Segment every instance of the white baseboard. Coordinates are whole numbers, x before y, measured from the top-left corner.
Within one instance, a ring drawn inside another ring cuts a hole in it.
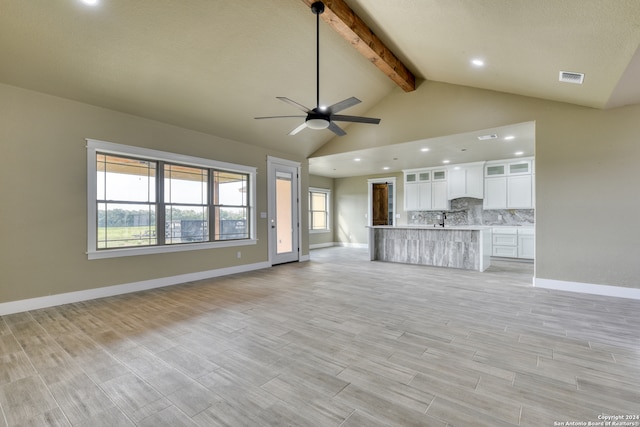
[[[337,246],[348,247],[357,248],[366,249],[368,248],[368,244],[364,243],[356,243],[342,242],[338,242],[334,244]]]
[[[309,248],[310,250],[314,249],[318,249],[323,248],[332,247],[336,245],[334,242],[330,242],[328,243],[323,243],[310,245]]]
[[[309,248],[312,249],[318,249],[336,246],[345,247],[351,247],[356,248],[367,249],[369,244],[342,242],[331,242],[329,243],[325,243],[310,245]]]
[[[262,269],[271,267],[268,262],[257,263],[200,272],[184,274],[175,276],[111,286],[34,298],[3,303],[0,303],[0,315],[5,315],[61,305],[134,292],[152,289],[233,274]]]
[[[599,295],[635,299],[640,299],[640,288],[632,288],[615,286],[594,284],[538,278],[533,278],[533,284],[535,287],[558,290]]]

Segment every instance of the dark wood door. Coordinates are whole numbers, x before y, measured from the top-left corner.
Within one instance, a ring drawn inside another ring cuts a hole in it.
[[[372,189],[372,225],[389,225],[388,192],[388,184],[384,183],[374,183]]]

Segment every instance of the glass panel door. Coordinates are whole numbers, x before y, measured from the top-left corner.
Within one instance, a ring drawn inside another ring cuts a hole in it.
[[[299,207],[298,174],[299,164],[285,160],[269,157],[268,162],[268,191],[269,211],[268,216],[269,230],[269,258],[272,265],[295,261],[299,260],[300,255],[299,246]]]
[[[276,224],[276,254],[280,255],[284,253],[291,253],[293,249],[293,235],[294,225],[292,221],[293,202],[292,197],[292,191],[293,173],[277,171],[276,174],[276,216],[275,220]]]

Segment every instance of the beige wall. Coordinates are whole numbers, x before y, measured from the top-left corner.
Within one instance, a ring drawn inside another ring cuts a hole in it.
[[[337,242],[344,244],[368,245],[368,226],[370,213],[368,203],[368,179],[396,177],[396,213],[401,215],[401,219],[396,219],[396,223],[406,223],[406,215],[402,208],[403,202],[403,173],[387,173],[374,175],[335,179],[334,185],[336,206],[335,207],[337,224],[335,225]]]
[[[331,178],[314,175],[309,175],[309,187],[313,187],[331,190],[330,207],[331,210],[330,215],[330,231],[321,233],[309,233],[309,245],[312,249],[315,246],[325,246],[332,245],[335,241],[334,235],[335,229],[334,213],[335,205],[333,198],[334,180]]]
[[[423,82],[415,92],[407,93],[397,90],[366,114],[384,118],[378,127],[355,126],[349,129],[349,134],[324,146],[316,154],[328,154],[465,132],[527,121],[536,121],[536,278],[564,281],[640,288],[640,265],[638,261],[640,228],[637,224],[640,201],[637,187],[640,183],[640,105],[607,110],[599,110],[537,99],[435,82]],[[366,177],[335,180],[336,202],[339,207],[337,228],[339,241],[364,241],[359,231],[364,223],[360,214],[350,213],[352,209],[362,211],[366,205]]]
[[[259,148],[145,119],[0,84],[0,302],[5,302],[173,276],[268,261],[266,220],[257,216],[257,245],[87,261],[87,209],[86,190],[87,174],[85,138],[89,138],[235,163],[257,167],[257,212],[267,212],[266,157],[270,155],[296,161],[307,162],[283,153],[269,152]],[[307,169],[303,165],[302,200],[306,201]],[[302,254],[308,254],[308,233],[303,232]],[[305,213],[301,219],[302,231],[308,227]],[[242,259],[235,258],[237,250],[242,250]]]
[[[257,212],[266,212],[266,155],[303,162],[302,205],[306,206],[309,177],[305,160],[170,125],[0,84],[0,302],[5,302],[268,261],[266,220],[257,218],[258,245],[242,247],[242,259],[236,259],[236,248],[228,248],[88,261],[86,254],[86,164],[85,137],[242,164],[257,167]],[[637,186],[640,182],[640,105],[603,111],[599,110],[435,82],[423,82],[414,93],[394,92],[367,114],[384,118],[380,126],[351,126],[348,135],[334,140],[318,152],[326,154],[445,135],[534,120],[536,124],[536,180],[537,184],[536,229],[536,276],[540,278],[639,288],[640,265],[637,261],[640,232],[635,220],[640,208]],[[345,243],[366,243],[367,177],[334,180],[334,240]],[[308,253],[309,240],[306,207],[301,219],[303,255]],[[399,181],[397,204],[402,208],[402,187]]]

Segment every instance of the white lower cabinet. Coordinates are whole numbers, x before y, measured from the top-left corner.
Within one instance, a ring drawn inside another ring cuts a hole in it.
[[[517,258],[518,257],[517,246],[509,247],[511,246],[501,246],[503,245],[498,246],[494,245],[493,248],[492,252],[492,256],[503,257],[513,258]]]
[[[492,254],[493,256],[517,258],[518,254],[518,242],[517,227],[500,227],[492,229]]]
[[[535,254],[535,246],[534,241],[535,237],[533,227],[494,227],[492,230],[492,256],[510,258],[533,259]]]
[[[518,231],[518,258],[530,259],[534,259],[535,255],[535,239],[534,230],[531,228],[524,228]]]

